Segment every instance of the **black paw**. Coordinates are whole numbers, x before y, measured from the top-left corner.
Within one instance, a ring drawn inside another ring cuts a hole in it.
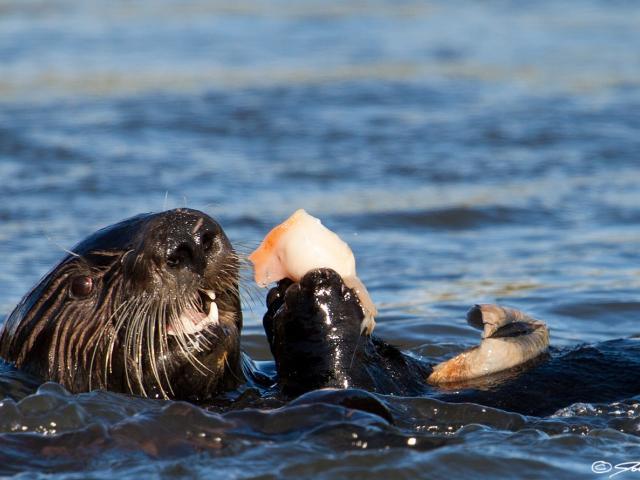
[[[274,333],[274,319],[279,309],[283,306],[286,292],[287,290],[293,283],[290,279],[283,279],[277,283],[276,287],[270,289],[267,295],[266,301],[267,311],[263,317],[263,325],[269,344],[272,345]]]
[[[310,271],[297,283],[283,281],[270,291],[267,297],[268,310],[263,319],[264,328],[275,360],[281,386],[290,392],[298,393],[326,386],[342,387],[350,383],[348,372],[352,365],[353,353],[358,344],[363,316],[362,310],[354,291],[345,286],[339,274],[332,270],[323,268]]]

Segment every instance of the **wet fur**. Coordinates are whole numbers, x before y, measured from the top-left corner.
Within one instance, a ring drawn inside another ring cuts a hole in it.
[[[242,324],[238,288],[238,259],[221,229],[213,220],[196,211],[181,209],[159,214],[140,215],[97,232],[76,246],[20,303],[7,319],[0,338],[0,357],[41,378],[59,382],[72,392],[105,389],[154,397],[202,400],[243,381],[240,365],[239,335]],[[218,252],[202,254],[193,259],[194,267],[169,274],[164,256],[173,243],[191,241],[184,235],[204,217]],[[180,331],[177,319],[182,312],[195,307],[199,288],[216,290],[220,324],[192,337]],[[70,281],[78,275],[93,278],[94,289],[88,298],[74,298],[70,291]],[[169,324],[177,326],[175,335],[167,335]]]
[[[548,415],[577,402],[610,402],[625,399],[640,394],[640,340],[624,339],[552,351],[515,368],[496,374],[443,387],[429,386],[426,381],[433,370],[433,364],[404,353],[374,336],[358,335],[362,314],[357,300],[334,271],[320,268],[309,273],[297,285],[284,280],[268,294],[268,310],[264,318],[265,328],[278,369],[281,387],[286,394],[295,395],[315,388],[348,386],[382,394],[436,397],[451,402],[470,402],[531,415]]]
[[[434,368],[429,362],[404,353],[381,340],[361,333],[362,309],[354,292],[345,286],[338,274],[326,268],[310,271],[297,284],[285,279],[268,293],[264,327],[276,364],[276,377],[260,371],[240,350],[241,311],[238,284],[240,260],[217,223],[198,211],[181,209],[157,214],[142,215],[101,230],[77,245],[20,303],[7,320],[0,336],[0,357],[42,379],[57,381],[74,393],[99,388],[145,396],[182,399],[209,403],[242,385],[257,387],[257,397],[252,389],[240,389],[235,405],[272,405],[275,391],[284,400],[304,394],[301,401],[335,402],[390,416],[374,397],[358,389],[385,394],[434,397],[453,402],[472,402],[528,414],[545,415],[576,402],[609,402],[640,394],[640,341],[621,340],[557,351],[509,371],[442,389],[433,387],[425,382]],[[193,269],[169,276],[162,251],[190,240],[183,235],[202,220],[215,233],[220,251],[194,260]],[[195,335],[167,335],[167,328],[183,310],[193,308],[198,289],[215,289],[220,323]],[[78,275],[92,276],[96,287],[91,297],[75,299],[69,294],[69,280]],[[350,388],[344,394],[318,388]]]

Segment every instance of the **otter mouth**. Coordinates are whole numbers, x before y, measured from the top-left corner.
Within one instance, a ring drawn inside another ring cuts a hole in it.
[[[176,336],[185,334],[189,335],[197,333],[212,325],[217,325],[219,322],[219,314],[217,305],[215,301],[216,297],[214,290],[199,289],[195,301],[182,310],[177,319],[172,319],[167,327],[167,334]]]

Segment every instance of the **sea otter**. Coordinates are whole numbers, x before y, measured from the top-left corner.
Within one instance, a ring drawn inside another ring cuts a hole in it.
[[[374,336],[361,333],[363,310],[355,295],[334,270],[314,269],[296,283],[284,279],[268,292],[264,328],[275,360],[276,376],[260,371],[240,350],[242,319],[238,281],[240,260],[219,224],[205,213],[189,209],[178,209],[160,213],[139,215],[94,233],[79,244],[25,297],[7,319],[0,335],[0,358],[41,378],[58,382],[73,392],[101,389],[160,398],[182,399],[202,404],[249,383],[266,391],[275,389],[285,399],[324,387],[346,388],[393,395],[430,395],[450,401],[468,401],[529,414],[547,414],[575,402],[612,401],[640,393],[640,346],[636,340],[621,340],[555,352],[502,373],[473,382],[455,384],[444,390],[426,382],[434,372],[434,364],[405,353]],[[469,322],[480,326],[487,311],[478,305],[469,311]],[[506,328],[493,333],[498,337],[522,335],[522,329]]]
[[[174,398],[201,401],[221,391],[234,388],[244,381],[241,366],[240,337],[242,318],[238,289],[238,258],[219,224],[207,215],[194,210],[180,209],[161,213],[139,215],[98,231],[74,247],[19,304],[7,319],[0,337],[0,357],[41,378],[58,382],[73,392],[104,389],[153,397]]]

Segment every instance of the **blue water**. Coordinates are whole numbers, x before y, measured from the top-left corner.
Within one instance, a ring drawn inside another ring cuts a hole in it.
[[[467,326],[463,315],[472,303],[495,302],[520,308],[548,323],[553,346],[566,346],[640,334],[640,4],[625,1],[351,2],[246,1],[230,3],[197,1],[87,2],[6,0],[0,4],[0,317],[6,316],[25,292],[77,241],[98,228],[137,213],[181,206],[198,208],[217,218],[240,251],[249,252],[269,229],[297,208],[305,208],[348,241],[356,254],[359,273],[380,309],[376,331],[382,338],[420,355],[443,359],[478,342],[478,333]],[[332,406],[289,406],[273,411],[246,410],[222,415],[180,402],[160,402],[104,392],[70,395],[51,383],[36,389],[18,379],[4,378],[0,406],[0,476],[75,478],[403,478],[590,477],[592,462],[640,460],[640,396],[615,404],[575,405],[544,419],[418,398],[384,398],[400,421],[393,427],[376,416]],[[264,293],[246,282],[244,348],[255,360],[271,359],[261,326]]]

